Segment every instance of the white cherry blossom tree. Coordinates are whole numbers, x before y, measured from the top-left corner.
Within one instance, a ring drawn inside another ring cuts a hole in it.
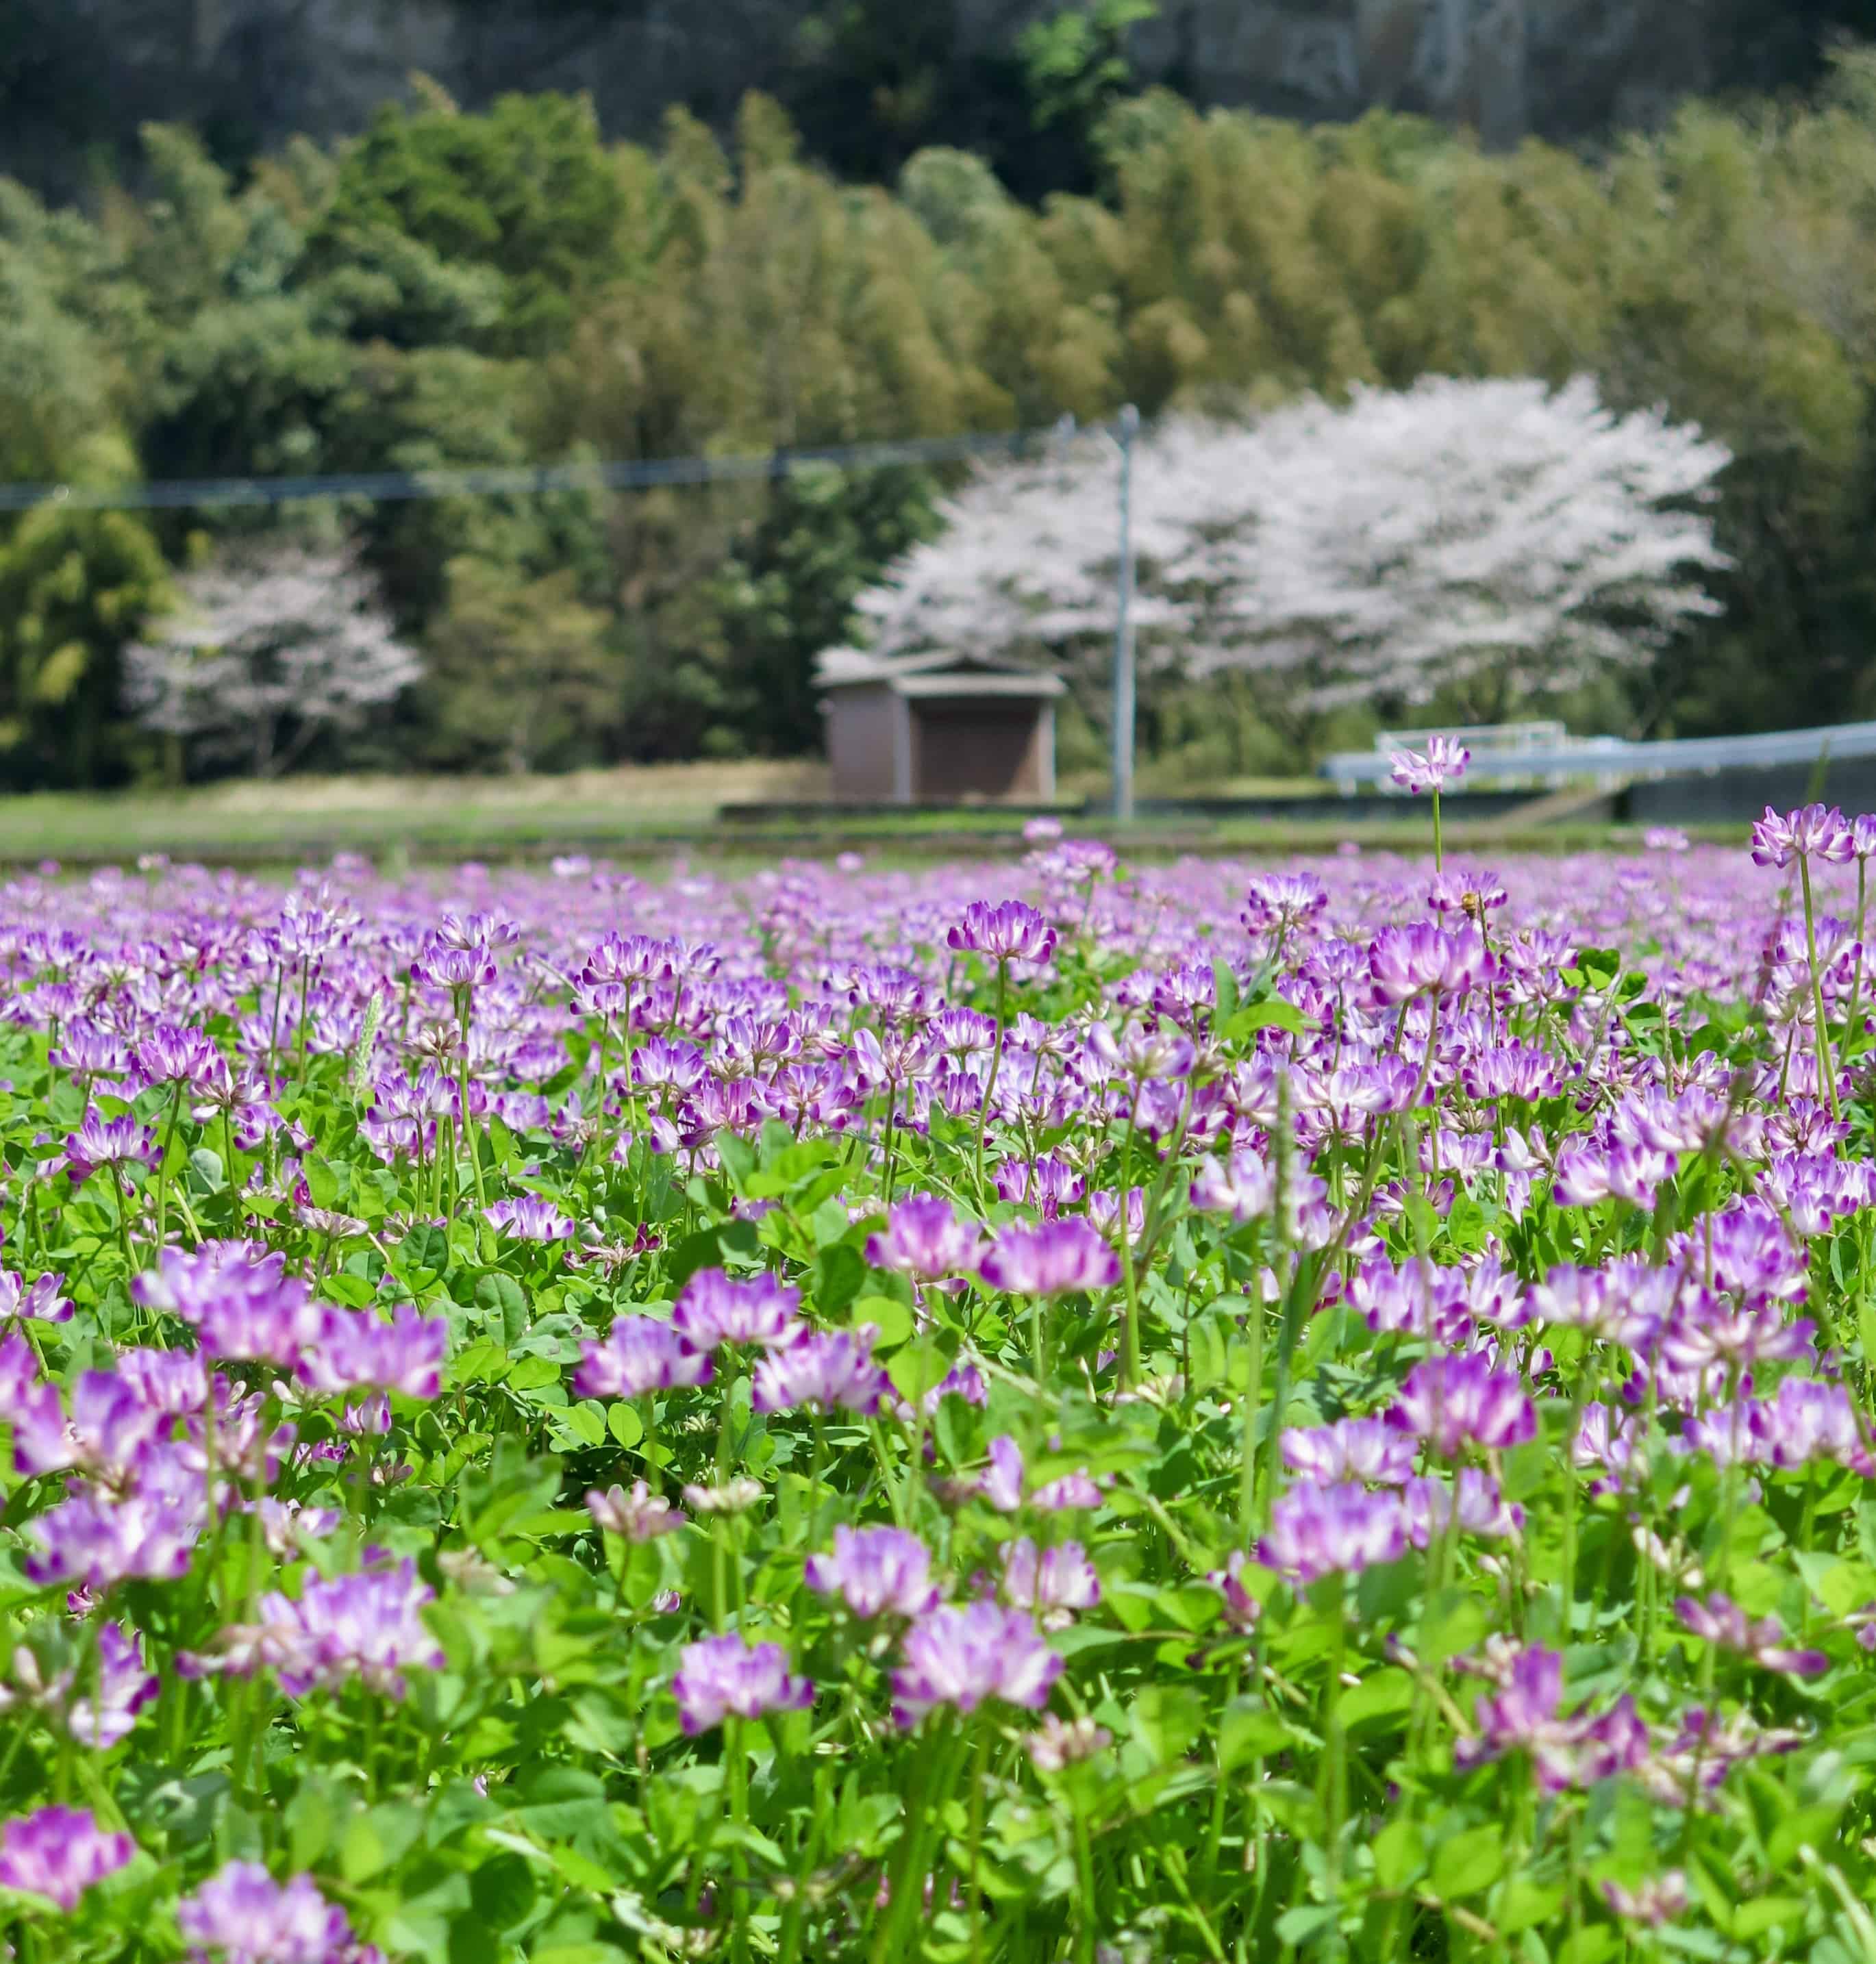
[[[1572,687],[1604,664],[1641,662],[1691,618],[1719,611],[1700,575],[1727,565],[1704,506],[1730,454],[1723,446],[1657,412],[1613,414],[1585,377],[1553,391],[1540,380],[1428,379],[1407,392],[1361,390],[1344,406],[1310,398],[1241,425],[1174,416],[1142,435],[1134,454],[1132,500],[1138,585],[1133,611],[1141,658],[1201,676],[1230,669],[1263,672],[1313,709],[1367,695],[1423,701],[1444,684],[1487,676],[1504,703],[1531,688]],[[1084,439],[1038,460],[982,473],[947,504],[946,531],[906,555],[858,605],[876,653],[937,649],[1085,659],[1097,675],[1113,624],[1118,545],[1114,457],[1104,441]]]
[[[418,656],[397,639],[372,577],[349,552],[284,549],[212,563],[178,581],[180,604],[145,641],[126,650],[126,704],[146,727],[185,741],[203,759],[237,761],[263,778],[283,771],[323,730],[356,726],[369,710],[390,702],[422,672]]]

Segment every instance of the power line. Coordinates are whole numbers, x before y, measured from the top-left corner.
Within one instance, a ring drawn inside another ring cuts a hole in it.
[[[1059,424],[1052,428],[974,433],[952,437],[782,448],[765,454],[686,457],[516,467],[483,467],[320,475],[159,480],[124,486],[90,486],[43,483],[0,484],[0,511],[27,511],[46,505],[88,511],[185,509],[201,506],[275,506],[347,496],[398,502],[467,496],[533,495],[578,490],[633,490],[721,482],[781,480],[798,468],[819,463],[847,469],[959,461],[981,455],[1022,455],[1064,434]]]

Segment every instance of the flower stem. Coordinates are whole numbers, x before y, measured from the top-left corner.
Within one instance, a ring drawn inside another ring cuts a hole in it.
[[[1834,1121],[1840,1116],[1834,1070],[1832,1066],[1828,1033],[1818,967],[1813,899],[1807,857],[1800,854],[1798,861],[1805,914],[1807,958],[1816,1026],[1817,1068],[1820,1090],[1825,1096]]]
[[[1000,1068],[1001,1057],[1004,1043],[1007,971],[1007,962],[998,961],[995,1017],[996,1027],[990,1070],[985,1083],[979,1112],[974,1154],[974,1180],[981,1205],[984,1202],[983,1160],[988,1117]]]

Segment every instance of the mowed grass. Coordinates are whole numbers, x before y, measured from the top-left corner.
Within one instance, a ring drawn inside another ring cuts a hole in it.
[[[0,798],[0,862],[16,866],[54,860],[63,866],[133,865],[142,856],[269,867],[319,863],[342,851],[378,861],[532,860],[572,852],[657,862],[681,852],[739,860],[872,849],[905,858],[1019,849],[1025,813],[991,806],[898,813],[844,809],[829,802],[826,767],[813,761],[662,765],[521,778],[357,777],[238,782],[179,793],[42,794]],[[1180,814],[1147,816],[1123,829],[1100,815],[1063,810],[1064,826],[1078,836],[1109,838],[1135,856],[1166,857],[1187,852],[1262,854],[1330,852],[1347,841],[1368,849],[1425,850],[1431,836],[1425,805],[1404,807],[1400,819],[1355,823],[1335,812],[1335,800],[1299,793],[1293,817]],[[1562,818],[1523,823],[1511,818],[1447,823],[1448,849],[1470,853],[1633,848],[1638,828]],[[1733,844],[1746,833],[1739,826],[1696,829],[1695,836]],[[760,817],[721,817],[739,804],[769,807]]]

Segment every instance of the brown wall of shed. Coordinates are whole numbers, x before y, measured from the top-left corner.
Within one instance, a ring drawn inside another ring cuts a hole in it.
[[[891,691],[884,686],[844,688],[830,694],[826,728],[834,797],[842,800],[884,801],[894,797],[894,726],[900,708]]]
[[[913,794],[917,799],[943,800],[968,797],[1038,800],[1046,794],[1044,705],[1033,699],[991,698],[917,701],[913,703]]]

